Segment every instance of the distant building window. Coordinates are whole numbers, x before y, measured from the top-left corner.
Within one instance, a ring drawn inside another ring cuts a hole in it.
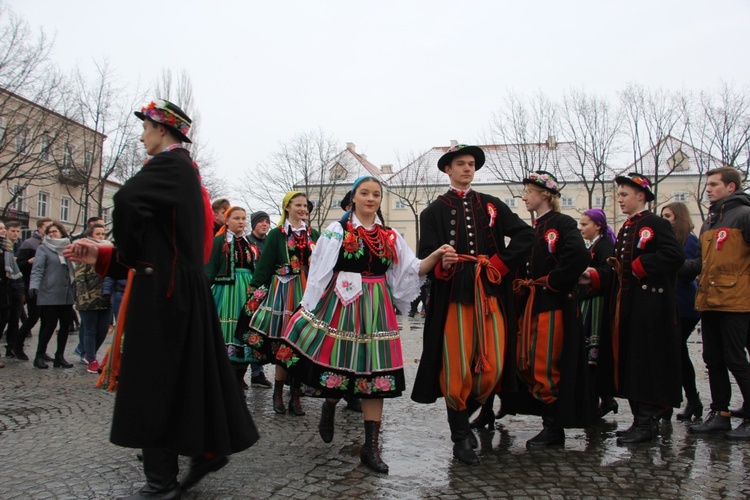
[[[37,210],[37,217],[48,217],[48,212],[49,194],[41,191],[38,193]]]
[[[73,166],[73,156],[74,150],[73,146],[69,144],[65,144],[63,154],[63,168],[67,170],[66,172],[64,169],[63,174],[65,175],[69,175],[71,174],[70,170]]]
[[[6,129],[6,123],[4,118],[0,116],[0,141],[4,140]]]
[[[88,152],[84,152],[84,170],[88,172],[91,169],[92,165],[92,161],[93,157],[92,153]]]
[[[12,204],[12,208],[20,212],[25,212],[25,189],[23,189],[16,183],[13,188],[12,193],[14,197]]]
[[[16,139],[16,151],[21,153],[25,153],[28,145],[29,133],[30,133],[28,128],[21,128],[18,132]]]
[[[70,217],[71,199],[66,197],[62,197],[60,203],[60,220],[64,222],[69,222],[71,221]]]
[[[680,149],[666,161],[670,169],[671,170],[680,172],[681,171],[687,171],[690,167],[690,158]]]
[[[606,197],[598,196],[594,198],[594,204],[595,208],[604,208],[604,207],[606,203]]]
[[[102,218],[104,222],[105,226],[106,225],[110,224],[111,220],[111,209],[109,208],[104,208],[102,211]]]
[[[341,199],[332,198],[330,204],[330,208],[340,208]]]
[[[573,197],[562,197],[561,202],[562,200],[562,207],[570,208],[575,206],[574,199]]]
[[[40,139],[40,159],[43,161],[48,162],[51,160],[50,151],[50,144],[51,142],[49,136],[43,135]]]
[[[342,180],[346,179],[347,171],[340,163],[336,163],[330,170],[330,180],[333,181]]]
[[[503,200],[506,205],[510,208],[515,208],[517,205],[515,196],[510,198],[507,198]]]
[[[403,200],[399,199],[398,198],[395,202],[395,206],[394,208],[398,210],[402,210],[407,208],[405,203]]]
[[[675,192],[674,191],[673,196],[674,201],[678,202],[682,202],[684,203],[689,201],[689,194],[686,192]]]

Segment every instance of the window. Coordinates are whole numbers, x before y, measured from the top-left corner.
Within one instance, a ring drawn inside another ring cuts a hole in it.
[[[674,191],[673,196],[674,201],[678,202],[682,202],[684,203],[689,201],[689,194],[686,192],[675,192]]]
[[[48,162],[51,160],[50,155],[50,139],[48,135],[43,135],[40,139],[40,159],[43,161]]]
[[[342,180],[346,179],[347,171],[340,163],[336,163],[330,170],[330,180],[333,181]]]
[[[574,199],[573,197],[562,197],[561,202],[562,200],[562,207],[565,207],[570,208],[575,206]]]
[[[15,184],[12,191],[13,195],[14,195],[14,199],[12,203],[12,208],[19,212],[25,212],[25,188],[23,189],[17,184]]]
[[[67,173],[64,169],[63,174],[66,175],[70,175],[70,170],[73,166],[73,155],[74,149],[72,145],[66,143],[64,147],[63,156],[63,168],[67,170]]]
[[[398,210],[402,210],[407,208],[405,203],[403,200],[399,199],[398,198],[395,202],[395,204],[394,208]]]
[[[0,141],[4,140],[6,129],[6,123],[4,118],[0,116]]]
[[[87,173],[91,168],[92,166],[92,162],[93,154],[89,152],[85,152],[84,155],[84,169]]]
[[[340,208],[340,204],[342,200],[333,198],[331,198],[330,207],[336,209],[336,208]]]
[[[38,194],[37,209],[37,217],[48,217],[48,210],[49,194],[45,192],[40,191]]]
[[[28,145],[29,133],[29,128],[20,128],[16,137],[16,151],[21,153],[25,153]]]
[[[514,197],[510,197],[512,198],[507,198],[502,201],[510,208],[515,208],[516,206],[516,198]]]
[[[66,197],[62,197],[60,203],[60,220],[64,222],[71,222],[70,215],[71,199]]]
[[[594,207],[597,208],[604,208],[604,207],[606,203],[606,197],[598,196],[597,195],[594,199]]]
[[[102,211],[102,218],[104,222],[105,226],[106,225],[110,224],[111,220],[111,209],[109,208],[104,208]]]

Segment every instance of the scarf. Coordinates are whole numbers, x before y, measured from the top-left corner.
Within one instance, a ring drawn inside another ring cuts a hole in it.
[[[12,249],[12,243],[8,240],[4,238],[0,238],[0,251],[3,251],[4,257],[4,264],[7,277],[12,280],[17,280],[22,277],[22,275],[17,265]]]
[[[66,246],[70,244],[70,238],[56,238],[44,237],[42,244],[46,247],[55,252],[61,265],[65,265],[68,270],[69,280],[70,284],[75,282],[74,268],[73,264],[64,257],[62,252]]]

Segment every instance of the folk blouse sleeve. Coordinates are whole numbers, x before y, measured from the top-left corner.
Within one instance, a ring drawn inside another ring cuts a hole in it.
[[[427,277],[419,277],[419,269],[421,261],[408,246],[403,237],[396,231],[397,236],[396,241],[397,262],[394,262],[386,272],[386,278],[391,290],[394,303],[400,311],[406,311],[410,309],[411,302],[419,295],[421,286]]]
[[[334,268],[338,259],[339,254],[343,237],[343,228],[339,222],[334,222],[324,231],[317,240],[315,248],[312,253],[310,260],[310,264],[306,288],[301,304],[305,309],[310,310],[315,307],[326,289],[334,273]]]

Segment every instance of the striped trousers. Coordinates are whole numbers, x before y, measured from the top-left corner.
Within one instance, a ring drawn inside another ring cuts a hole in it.
[[[519,375],[535,398],[547,404],[555,403],[559,394],[560,370],[560,362],[563,344],[563,310],[555,310],[539,313],[533,317],[533,329],[528,358],[528,367],[522,363],[521,342],[519,342],[519,349],[517,356]]]
[[[466,401],[470,395],[482,404],[493,392],[501,378],[507,341],[505,323],[496,297],[488,297],[494,304],[494,311],[482,318],[476,318],[474,304],[450,303],[444,330],[442,364],[439,380],[440,387],[448,408],[459,411],[466,409]],[[477,366],[477,358],[482,352],[477,320],[483,321],[484,331],[484,349],[488,363],[483,367]]]

